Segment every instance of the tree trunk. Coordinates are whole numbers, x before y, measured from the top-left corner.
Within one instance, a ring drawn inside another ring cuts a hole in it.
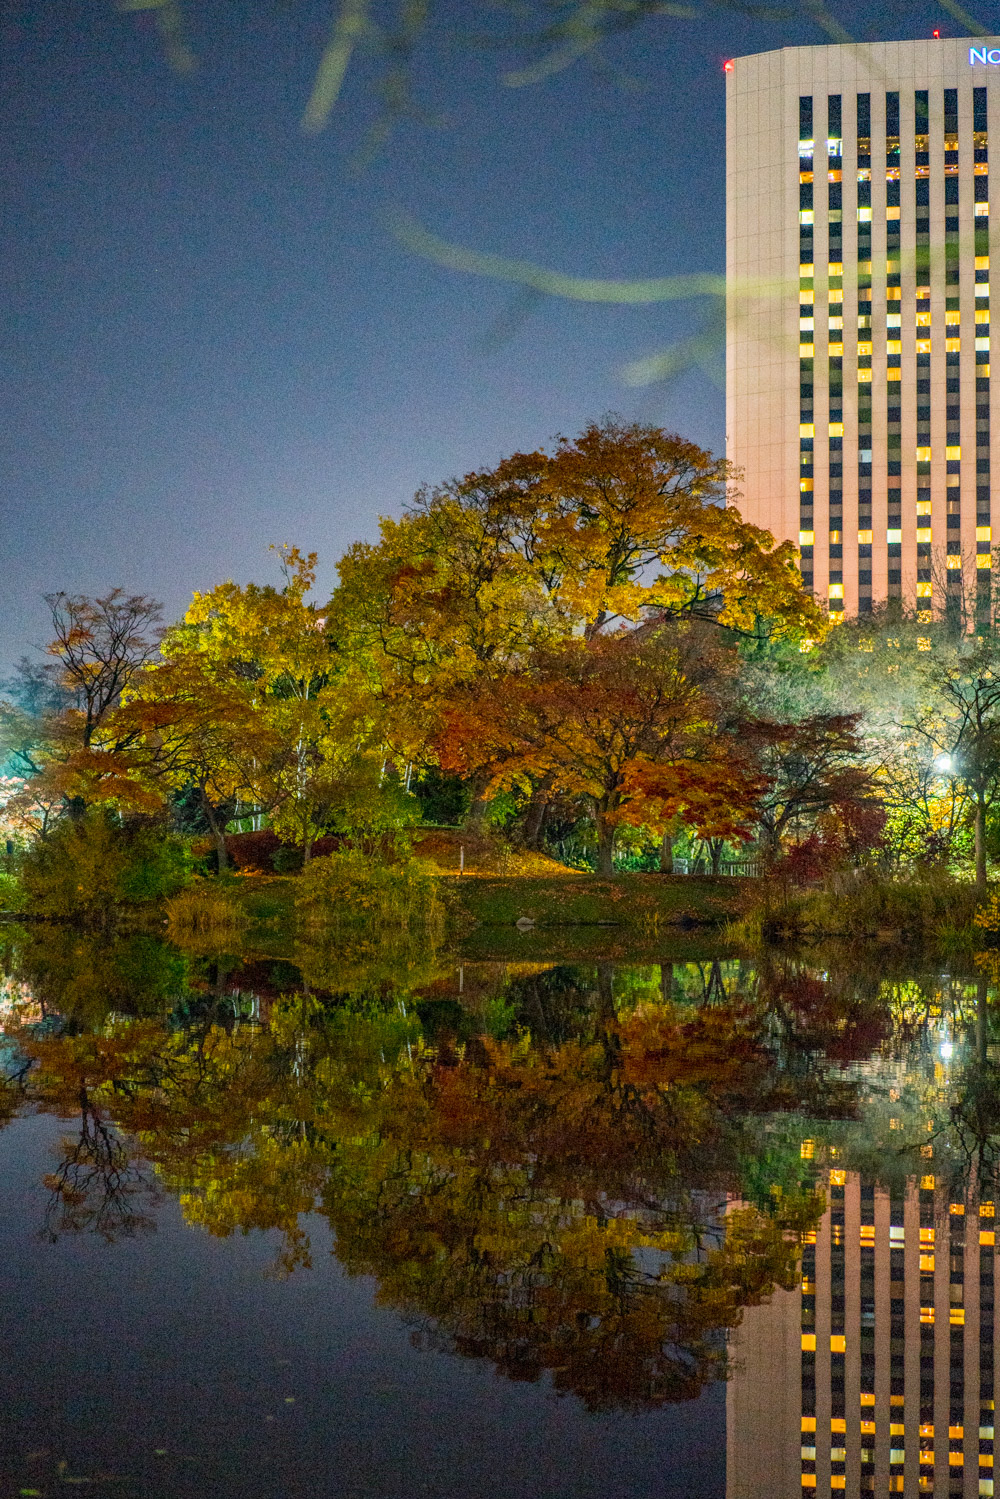
[[[675,832],[673,820],[664,829],[662,836],[659,858],[659,872],[672,874],[674,869],[673,852],[673,845]]]
[[[222,874],[228,869],[228,855],[226,847],[224,826],[220,825],[216,812],[205,790],[200,788],[200,801],[214,841],[217,864],[217,873]]]
[[[660,982],[661,998],[664,1003],[669,1003],[672,998],[674,970],[673,962],[660,964]]]
[[[718,877],[720,864],[724,845],[724,841],[720,839],[711,839],[708,844],[711,861],[711,874]]]
[[[987,889],[987,877],[985,823],[985,801],[981,794],[976,796],[975,817],[975,878],[976,888],[981,894],[985,894]]]
[[[481,775],[471,777],[470,786],[471,795],[469,808],[465,820],[465,827],[472,833],[482,833],[488,802],[485,792],[487,782],[485,777]]]
[[[546,776],[533,791],[525,815],[523,833],[523,842],[526,849],[533,851],[540,851],[542,834],[549,802],[549,795],[552,777]]]
[[[598,845],[597,856],[597,871],[600,876],[611,877],[614,873],[614,857],[615,825],[609,821],[604,814],[598,813],[597,818]]]

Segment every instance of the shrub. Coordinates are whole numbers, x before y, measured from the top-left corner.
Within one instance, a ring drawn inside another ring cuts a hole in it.
[[[789,914],[794,913],[794,923],[821,933],[870,936],[885,932],[921,938],[942,938],[971,925],[979,901],[973,884],[957,880],[942,870],[928,869],[891,879],[867,869],[831,877],[823,889],[789,902]]]
[[[370,924],[381,927],[406,928],[413,926],[436,928],[441,922],[441,911],[433,880],[411,862],[392,864],[377,863],[355,849],[312,860],[297,882],[295,903],[299,922],[307,926],[346,927]]]
[[[168,897],[182,888],[189,876],[187,848],[182,840],[151,819],[121,819],[105,809],[92,809],[82,819],[61,821],[49,835],[30,846],[18,861],[18,871],[25,898],[25,909],[32,914],[65,918],[87,922],[107,920],[118,910],[142,906]]]
[[[233,892],[214,881],[199,880],[169,899],[166,904],[168,923],[171,933],[190,933],[207,934],[237,930],[247,924],[247,918]]]
[[[19,881],[14,874],[4,870],[0,870],[0,912],[6,913],[19,911],[23,908],[24,900],[24,893]]]

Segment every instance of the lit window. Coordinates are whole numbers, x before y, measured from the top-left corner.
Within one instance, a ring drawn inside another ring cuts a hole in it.
[[[814,436],[814,424],[810,423],[801,423],[799,429],[799,433],[800,437],[810,438]]]
[[[842,532],[838,529],[831,529],[829,533],[829,540],[831,544],[839,544],[842,540]]]
[[[886,538],[888,544],[901,543],[901,529],[887,529]]]
[[[816,1334],[804,1333],[801,1336],[801,1347],[803,1351],[816,1351]]]
[[[831,1352],[846,1352],[846,1337],[843,1335],[832,1334],[830,1337],[830,1346]],[[964,1319],[964,1310],[962,1314]]]
[[[976,540],[987,542],[991,541],[991,526],[978,526],[976,529]]]
[[[839,1169],[830,1170],[829,1181],[831,1186],[841,1187],[846,1185],[846,1171]]]
[[[799,530],[799,546],[812,546],[814,543],[814,531]]]
[[[961,557],[957,555],[949,555],[947,558],[947,568],[951,570],[956,570],[960,569],[962,564]]]
[[[829,584],[829,599],[839,599],[843,598],[843,584]]]
[[[829,436],[837,436],[842,437],[844,434],[844,426],[843,422],[829,422]]]
[[[932,450],[930,446],[922,447],[918,446],[916,450],[916,458],[918,462],[927,462],[931,460]]]
[[[934,1325],[935,1317],[935,1310],[933,1306],[921,1306],[920,1311],[920,1322],[924,1324]]]
[[[873,532],[870,530],[858,530],[858,540],[859,544],[871,544],[873,540]],[[871,645],[867,645],[862,644],[860,649],[871,649]]]
[[[946,447],[946,459],[950,461],[960,460],[961,456],[961,445],[950,445]]]

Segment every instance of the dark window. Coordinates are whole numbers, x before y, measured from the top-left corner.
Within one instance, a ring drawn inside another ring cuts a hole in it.
[[[899,91],[892,91],[886,93],[886,136],[891,137],[899,137]]]
[[[799,139],[804,140],[811,139],[813,134],[812,111],[812,96],[799,98]]]
[[[828,134],[830,138],[840,138],[842,134],[842,101],[840,95],[828,96]]]
[[[944,89],[944,129],[946,134],[956,134],[958,129],[958,89]]]
[[[871,128],[871,121],[870,94],[866,93],[857,95],[857,134],[859,138],[870,138]],[[985,89],[981,91],[985,96]]]
[[[917,206],[925,206],[929,205],[929,188],[930,184],[928,179],[917,179],[915,183],[916,199]],[[946,179],[946,186],[953,181],[957,190],[958,178]],[[899,185],[897,182],[897,200],[898,202],[898,189]]]
[[[973,89],[974,119],[974,130],[978,132],[987,130],[987,89],[983,87],[978,87]]]
[[[928,134],[929,108],[929,96],[927,90],[916,90],[915,95],[915,134],[924,135]],[[898,133],[898,125],[896,133]]]
[[[945,177],[945,204],[958,204],[959,198],[959,180],[957,176]],[[917,183],[918,198],[920,202],[919,194],[920,188],[928,189],[929,184],[925,181]],[[977,187],[979,181],[984,179],[977,179]],[[930,201],[926,197],[923,201]]]

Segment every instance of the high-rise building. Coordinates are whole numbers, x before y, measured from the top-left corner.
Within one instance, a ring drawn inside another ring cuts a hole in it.
[[[783,49],[727,62],[727,443],[729,456],[743,472],[741,509],[747,518],[800,545],[802,577],[837,619],[896,597],[936,616],[960,605],[985,608],[992,565],[991,464],[997,429],[990,375],[990,266],[1000,249],[990,231],[989,146],[1000,152],[1000,41],[969,38]]]
[[[827,1173],[828,1210],[804,1249],[800,1291],[780,1291],[766,1304],[749,1310],[731,1345],[733,1372],[727,1392],[727,1499],[791,1499],[792,1495],[930,1494],[939,1499],[976,1499],[994,1494],[995,1361],[1000,1354],[1000,1324],[994,1316],[996,1209],[993,1190],[980,1197],[972,1184],[955,1199],[928,1163],[928,1173],[901,1186],[897,1195],[850,1171],[832,1169]]]

